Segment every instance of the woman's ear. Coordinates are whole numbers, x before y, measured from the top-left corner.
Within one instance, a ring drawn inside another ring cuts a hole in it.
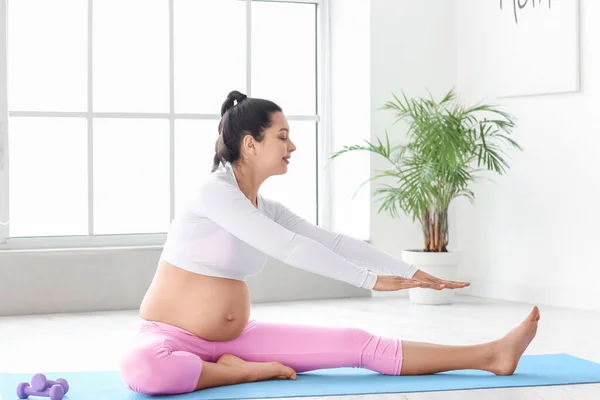
[[[256,142],[251,134],[246,134],[243,139],[242,142],[242,151],[243,151],[247,154],[251,155],[255,155],[256,153]]]

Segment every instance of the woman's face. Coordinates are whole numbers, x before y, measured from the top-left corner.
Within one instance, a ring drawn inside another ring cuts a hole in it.
[[[285,174],[289,163],[291,153],[296,150],[296,147],[290,138],[290,127],[284,115],[280,111],[272,114],[272,125],[264,131],[264,136],[262,142],[255,142],[255,146],[257,166],[268,175],[278,175]]]

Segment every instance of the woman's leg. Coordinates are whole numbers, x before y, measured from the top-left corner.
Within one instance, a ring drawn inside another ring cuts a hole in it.
[[[365,330],[353,328],[324,327],[305,325],[266,323],[250,321],[242,334],[232,341],[215,343],[216,356],[233,355],[245,361],[260,363],[275,361],[291,368],[298,373],[312,370],[343,367],[362,367],[386,374],[394,375],[399,374],[402,362],[402,345],[399,339],[374,336]]]
[[[520,358],[536,334],[540,313],[538,308],[534,307],[524,321],[501,338],[487,343],[469,346],[448,346],[404,341],[404,356],[403,375],[418,375],[435,373],[454,370],[469,369],[483,370],[499,375],[511,375],[515,370]]]
[[[294,370],[279,363],[275,362],[255,363],[243,361],[231,355],[222,355],[215,363],[202,361],[202,372],[195,389],[196,390],[204,389],[213,387],[267,380],[274,379],[296,379],[296,374]]]
[[[539,310],[535,307],[522,323],[498,340],[474,346],[450,346],[425,343],[404,341],[376,336],[360,329],[348,328],[334,328],[310,326],[270,324],[251,322],[241,336],[229,342],[217,342],[215,349],[218,354],[228,354],[239,357],[237,365],[240,369],[244,361],[264,363],[270,361],[276,361],[299,372],[326,368],[349,367],[361,367],[385,374],[396,375],[422,375],[454,370],[467,369],[485,370],[500,375],[505,375],[513,373],[521,356],[535,335],[539,318]]]
[[[152,335],[140,335],[139,342],[121,359],[120,368],[121,377],[128,388],[136,392],[149,395],[161,395],[186,393],[194,391],[201,376],[205,374],[204,362],[199,355],[181,348],[182,343],[178,340],[161,333],[156,333]]]
[[[536,306],[523,322],[498,340],[474,346],[448,346],[379,337],[362,330],[353,328],[328,328],[308,326],[251,323],[240,337],[228,342],[207,342],[173,326],[170,333],[160,330],[140,333],[140,342],[122,359],[121,374],[125,382],[132,390],[147,394],[179,394],[205,388],[271,379],[296,379],[296,373],[317,369],[343,367],[364,367],[384,374],[403,375],[421,375],[461,369],[479,369],[502,375],[513,374],[521,356],[535,336],[540,315]]]
[[[215,357],[213,343],[199,338],[180,328],[162,323],[145,321],[142,325],[135,344],[121,360],[120,367],[121,376],[127,387],[136,392],[151,395],[163,395],[188,393],[199,389],[271,379],[292,379],[296,376],[293,370],[276,362],[258,363],[245,363],[242,369],[236,359],[229,356]]]

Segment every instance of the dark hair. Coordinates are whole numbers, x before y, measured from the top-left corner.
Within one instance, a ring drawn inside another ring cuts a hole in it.
[[[216,171],[220,164],[227,162],[234,163],[240,159],[241,155],[241,145],[243,137],[248,134],[252,135],[254,139],[260,142],[263,138],[265,129],[271,126],[272,122],[272,113],[277,112],[282,112],[282,110],[278,105],[271,101],[257,98],[250,98],[238,91],[233,90],[229,93],[221,108],[221,120],[219,124],[219,136],[215,145],[215,151],[214,162],[212,172]]]

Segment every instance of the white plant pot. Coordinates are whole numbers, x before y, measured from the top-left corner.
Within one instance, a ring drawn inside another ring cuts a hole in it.
[[[425,252],[421,250],[404,250],[402,253],[402,260],[429,274],[441,279],[450,280],[457,280],[457,269],[462,255],[458,252],[446,252],[442,253],[436,252]],[[420,288],[409,289],[410,301],[415,304],[442,305],[453,304],[454,301],[455,289],[444,289],[440,290]]]

